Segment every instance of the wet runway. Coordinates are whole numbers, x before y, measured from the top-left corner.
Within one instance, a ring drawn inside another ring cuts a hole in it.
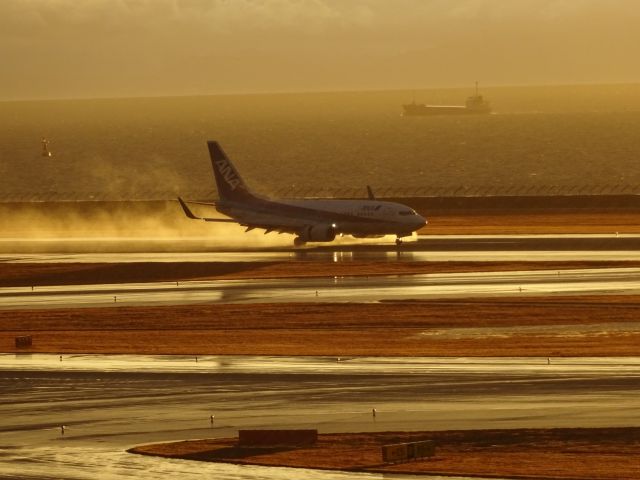
[[[0,355],[0,477],[5,478],[72,479],[161,478],[279,479],[288,478],[323,479],[371,479],[412,477],[259,468],[156,459],[123,453],[125,449],[137,444],[192,438],[235,436],[239,428],[317,428],[322,432],[537,427],[640,426],[640,358],[571,359],[521,358],[450,359],[446,358],[371,358],[231,357],[210,356],[190,357],[65,355],[61,362],[57,355]],[[67,425],[65,435],[61,437],[59,425]],[[371,417],[371,408],[377,409],[377,417]],[[211,428],[209,415],[216,415]]]
[[[125,449],[136,444],[194,438],[235,436],[239,428],[317,428],[322,432],[533,427],[640,426],[640,358],[551,359],[547,359],[351,358],[198,357],[178,357],[73,355],[59,360],[57,355],[0,355],[0,478],[65,479],[161,478],[242,480],[309,479],[408,479],[414,476],[359,474],[239,466],[149,458],[125,453]],[[640,293],[640,268],[418,275],[413,276],[355,277],[130,284],[0,289],[0,308],[34,308],[208,303],[305,302],[361,302],[446,297],[602,293]],[[0,261],[23,262],[246,261],[255,262],[301,260],[344,262],[359,260],[387,261],[598,260],[639,260],[640,236],[616,234],[580,236],[526,236],[422,237],[397,249],[394,245],[337,245],[304,249],[208,250],[206,244],[161,242],[134,242],[126,254],[113,242],[70,242],[60,250],[50,249],[53,244],[26,242],[18,253],[1,253]],[[0,239],[0,253],[19,244]],[[65,436],[60,436],[60,425],[67,425]],[[371,408],[378,410],[375,420],[371,416]],[[215,414],[213,429],[208,421]]]
[[[169,262],[181,261],[186,262],[213,261],[224,262],[239,261],[254,262],[306,260],[334,262],[345,262],[357,260],[397,261],[481,261],[520,260],[587,260],[638,260],[640,256],[640,235],[611,233],[592,235],[528,235],[420,236],[414,241],[408,241],[400,247],[389,241],[333,244],[314,244],[302,249],[276,247],[272,248],[223,247],[208,244],[206,238],[164,238],[159,240],[151,238],[46,239],[10,238],[0,239],[0,261],[21,262],[135,262],[146,261]]]
[[[374,302],[378,301],[525,295],[632,294],[640,294],[640,268],[613,268],[607,269],[547,270],[515,272],[481,272],[392,276],[226,280],[174,282],[158,282],[122,284],[80,285],[42,287],[18,287],[0,288],[0,308],[9,309],[22,308],[85,307],[101,306],[168,305],[199,303],[328,302]]]

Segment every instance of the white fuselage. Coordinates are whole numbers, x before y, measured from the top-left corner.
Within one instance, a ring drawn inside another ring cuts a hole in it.
[[[247,203],[225,202],[217,205],[217,210],[243,224],[264,226],[281,225],[283,230],[295,232],[314,225],[332,226],[336,233],[359,236],[371,236],[391,234],[404,236],[409,235],[426,224],[426,220],[410,208],[397,203],[373,200],[339,200],[331,199],[275,200],[260,199],[255,202]]]
[[[207,141],[211,162],[220,200],[214,204],[218,211],[249,230],[259,228],[268,233],[273,231],[295,234],[294,245],[300,246],[308,242],[332,242],[337,235],[352,235],[356,237],[379,236],[390,234],[397,236],[396,243],[401,243],[401,238],[412,234],[426,224],[426,220],[409,207],[396,203],[374,200],[372,190],[368,187],[369,200],[312,199],[292,200],[278,200],[263,198],[251,192],[217,141]],[[201,218],[194,215],[183,200],[178,198],[187,217],[194,219]],[[208,221],[230,221],[225,219],[203,218]]]

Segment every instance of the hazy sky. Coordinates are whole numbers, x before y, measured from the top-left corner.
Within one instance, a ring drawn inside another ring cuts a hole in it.
[[[0,0],[0,99],[205,94],[248,92],[382,89],[471,85],[476,78],[485,85],[640,82],[640,0]]]

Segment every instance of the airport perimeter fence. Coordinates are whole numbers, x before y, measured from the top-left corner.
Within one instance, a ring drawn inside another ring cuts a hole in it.
[[[609,184],[601,185],[463,185],[402,187],[396,186],[371,186],[377,198],[445,197],[559,196],[624,195],[640,195],[640,185]],[[193,189],[178,192],[169,190],[142,190],[115,192],[59,191],[0,191],[0,203],[16,202],[100,201],[158,201],[175,200],[179,195],[188,200],[199,200],[214,199],[218,197],[216,189]],[[366,185],[359,188],[330,188],[314,186],[288,186],[270,191],[263,189],[259,192],[269,196],[279,198],[367,198]]]
[[[420,197],[470,197],[515,196],[551,196],[572,195],[576,196],[587,195],[627,195],[640,194],[640,185],[624,185],[617,185],[486,185],[427,186],[411,187],[382,186],[378,187],[371,185],[376,197],[385,198]],[[366,187],[356,188],[319,188],[315,186],[302,186],[280,188],[274,192],[274,196],[286,198],[325,197],[346,198],[362,198],[367,196]]]

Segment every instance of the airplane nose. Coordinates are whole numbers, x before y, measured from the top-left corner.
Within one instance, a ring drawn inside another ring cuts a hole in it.
[[[427,219],[419,215],[418,216],[417,223],[417,227],[418,229],[424,227],[428,223]]]

